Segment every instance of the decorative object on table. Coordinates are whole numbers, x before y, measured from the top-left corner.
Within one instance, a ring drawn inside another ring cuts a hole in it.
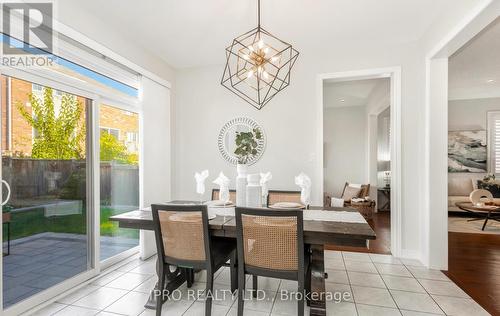
[[[279,92],[286,88],[290,83],[290,76],[291,70],[299,54],[290,44],[276,37],[261,27],[260,20],[260,0],[258,0],[258,23],[257,27],[235,38],[230,46],[226,48],[226,63],[221,83],[225,87],[259,110],[263,107]]]
[[[301,172],[298,176],[295,177],[295,184],[299,186],[301,189],[301,201],[303,205],[308,206],[310,204],[311,196],[311,185],[312,183],[310,177],[305,174],[305,173]]]
[[[364,218],[368,220],[372,219],[376,204],[375,201],[369,199],[357,198],[353,198],[350,203],[351,207],[356,209],[362,214]]]
[[[249,207],[253,207],[257,208],[262,206],[262,188],[260,184],[260,174],[249,174],[247,177],[247,181],[248,183],[246,189],[246,206]]]
[[[196,189],[196,193],[200,195],[200,201],[204,200],[203,199],[203,196],[205,192],[205,181],[209,174],[208,170],[203,170],[203,171],[199,173],[197,172],[195,173]]]
[[[272,175],[271,172],[266,172],[268,173],[260,173],[260,184],[262,188],[262,202],[264,207],[267,206],[268,186],[268,182],[272,179]]]
[[[492,202],[493,202],[493,196],[491,192],[483,189],[477,189],[471,192],[469,197],[471,202],[474,206],[478,206],[480,207]]]
[[[475,131],[450,131],[448,134],[448,172],[453,173],[460,172],[483,173],[487,171],[487,138],[485,130],[479,130]]]
[[[246,117],[237,117],[226,122],[219,132],[218,139],[218,149],[224,159],[231,164],[236,165],[239,163],[243,163],[249,166],[253,165],[260,159],[264,152],[266,143],[266,136],[263,128],[253,119]]]
[[[237,167],[236,189],[236,205],[240,207],[242,207],[246,206],[246,202],[247,172],[247,165],[245,164],[238,164]]]
[[[219,200],[225,202],[223,203],[229,204],[230,200],[229,187],[230,182],[229,178],[224,175],[223,172],[220,172],[218,178],[217,178],[212,182],[215,184],[219,185]]]
[[[500,181],[496,179],[494,174],[488,174],[482,179],[484,180],[478,180],[477,182],[477,186],[479,189],[483,189],[488,191],[492,194],[494,198],[500,198]]]

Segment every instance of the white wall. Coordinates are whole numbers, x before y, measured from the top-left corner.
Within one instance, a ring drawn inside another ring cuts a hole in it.
[[[318,107],[317,74],[361,69],[402,66],[402,148],[402,189],[403,253],[409,256],[417,256],[420,249],[419,213],[421,200],[418,194],[420,189],[424,157],[422,148],[424,139],[423,108],[423,92],[420,85],[424,77],[423,56],[418,54],[417,45],[392,45],[387,43],[351,42],[338,46],[337,50],[324,52],[313,47],[296,47],[301,53],[292,74],[291,86],[279,94],[262,111],[257,111],[220,85],[223,65],[181,70],[176,74],[176,92],[174,150],[175,154],[174,171],[174,197],[179,198],[196,198],[193,176],[195,171],[208,168],[213,176],[222,169],[234,180],[235,168],[224,162],[217,151],[216,140],[219,129],[230,118],[242,115],[253,117],[265,128],[268,139],[267,149],[261,160],[251,170],[271,170],[274,176],[270,185],[274,188],[294,189],[293,176],[303,171],[311,176],[313,183],[313,203],[321,205],[323,193],[318,190],[322,182],[323,169],[320,160],[322,148],[318,142],[322,128],[321,114]]]
[[[340,197],[343,191],[346,182],[362,184],[366,182],[366,150],[367,134],[366,106],[347,106],[343,107],[325,108],[323,116],[323,126],[324,132],[323,136],[324,148],[324,190],[336,197]],[[328,104],[327,98],[324,103]]]
[[[487,130],[487,111],[500,111],[500,98],[489,98],[487,99],[454,100],[448,102],[449,107],[448,116],[448,126],[450,131],[471,130]]]

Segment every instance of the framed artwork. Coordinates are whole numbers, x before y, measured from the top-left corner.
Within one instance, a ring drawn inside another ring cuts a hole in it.
[[[475,131],[450,131],[448,134],[448,171],[454,173],[462,173],[466,172],[477,173],[483,173],[487,172],[487,135],[485,130],[479,130]]]

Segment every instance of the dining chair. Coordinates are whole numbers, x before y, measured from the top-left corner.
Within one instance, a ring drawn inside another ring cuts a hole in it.
[[[267,202],[267,207],[269,207],[277,203],[284,202],[293,202],[297,203],[302,204],[301,199],[301,192],[299,191],[292,191],[274,190],[270,190],[268,191]]]
[[[152,211],[156,243],[159,263],[158,268],[158,289],[164,289],[166,275],[170,270],[169,265],[177,266],[186,276],[188,287],[192,286],[194,270],[206,270],[207,274],[205,298],[205,315],[211,315],[214,273],[229,260],[231,275],[231,291],[235,292],[237,279],[236,260],[236,244],[233,240],[211,237],[209,231],[207,205],[184,205],[162,204],[152,204]],[[163,290],[156,303],[156,315],[160,316],[163,302]]]
[[[310,256],[304,249],[303,212],[299,210],[273,210],[262,208],[245,208],[237,207],[235,212],[236,218],[237,251],[238,255],[238,316],[243,315],[244,304],[245,278],[246,274],[251,274],[254,278],[253,290],[254,298],[256,293],[256,277],[261,276],[298,281],[298,292],[302,294],[298,301],[298,315],[304,316],[305,290],[310,293],[310,277],[305,274],[309,268]]]
[[[218,189],[212,189],[212,194],[211,199],[212,201],[217,200],[219,200],[219,196],[220,190]],[[229,190],[230,201],[231,201],[234,203],[236,203],[236,190]]]

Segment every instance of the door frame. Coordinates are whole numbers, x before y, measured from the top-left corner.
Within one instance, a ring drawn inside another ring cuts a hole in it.
[[[390,78],[390,90],[391,120],[390,124],[392,132],[391,135],[391,228],[391,251],[394,256],[401,257],[415,258],[414,254],[403,251],[402,247],[401,186],[401,79],[401,66],[393,66],[395,67],[356,70],[350,71],[319,74],[316,79],[318,124],[316,145],[318,154],[319,166],[316,179],[319,179],[316,187],[320,188],[315,198],[318,202],[323,200],[324,184],[324,176],[323,172],[324,164],[324,153],[323,144],[324,140],[323,129],[323,84],[325,80],[342,82],[347,81],[386,78]]]
[[[480,33],[492,22],[500,16],[500,0],[484,0],[473,10],[461,20],[459,24],[448,33],[436,46],[429,50],[425,57],[426,73],[425,100],[425,117],[426,131],[425,140],[424,197],[424,206],[422,232],[422,258],[425,265],[433,269],[448,270],[448,187],[447,156],[448,150],[447,146],[448,122],[448,61],[450,57],[469,41]]]

